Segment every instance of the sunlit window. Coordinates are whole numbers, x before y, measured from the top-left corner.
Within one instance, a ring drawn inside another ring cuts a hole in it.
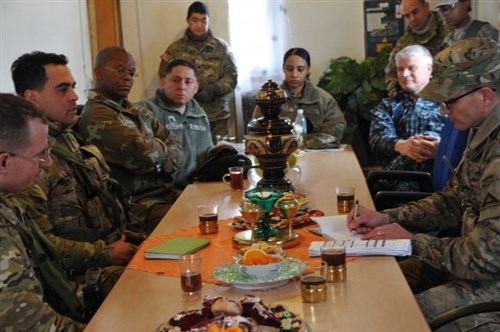
[[[282,57],[284,53],[284,12],[283,1],[253,0],[229,0],[229,18],[231,45],[238,65],[238,84],[241,90],[246,91],[258,88],[269,79],[281,82],[283,76],[281,71]]]

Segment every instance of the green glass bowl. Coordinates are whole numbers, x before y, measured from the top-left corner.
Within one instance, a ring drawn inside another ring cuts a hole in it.
[[[264,208],[266,213],[270,213],[275,203],[284,193],[280,190],[272,188],[255,188],[245,192],[244,196]]]

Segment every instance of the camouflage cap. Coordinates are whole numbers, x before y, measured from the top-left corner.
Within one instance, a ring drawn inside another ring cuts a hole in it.
[[[440,3],[436,5],[436,8],[438,8],[442,6],[447,6],[456,4],[460,2],[462,0],[443,0],[441,1],[440,2]]]
[[[493,83],[498,82],[500,78],[500,60],[499,43],[492,39],[477,37],[473,37],[458,42],[438,53],[434,58],[432,78],[422,91],[420,91],[419,96],[430,101],[437,102],[447,101],[463,94],[483,85],[487,85]]]

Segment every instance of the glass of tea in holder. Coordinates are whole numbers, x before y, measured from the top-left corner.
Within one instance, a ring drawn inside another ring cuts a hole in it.
[[[321,254],[321,258],[327,265],[327,282],[338,282],[345,281],[347,272],[346,265],[346,253],[345,246],[340,245],[336,245],[331,247],[322,247],[320,250]]]
[[[218,205],[198,205],[199,228],[201,233],[204,234],[209,234],[218,233]]]

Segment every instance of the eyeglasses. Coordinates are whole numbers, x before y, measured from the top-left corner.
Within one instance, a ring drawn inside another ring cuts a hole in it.
[[[111,67],[105,66],[105,68],[112,71],[116,73],[121,77],[128,75],[133,79],[135,80],[138,76],[139,75],[135,73],[135,70],[131,70],[124,68],[120,68],[116,69]]]
[[[24,156],[19,154],[6,151],[1,151],[0,153],[6,153],[14,157],[18,157],[27,160],[31,161],[38,165],[43,166],[48,165],[50,160],[50,155],[52,147],[47,147],[34,157],[30,157]]]
[[[438,10],[442,13],[446,12],[455,8],[458,4],[459,3],[463,1],[459,1],[453,4],[445,5],[438,7]]]
[[[449,109],[449,106],[457,101],[461,98],[462,98],[479,90],[483,88],[485,86],[480,86],[482,87],[479,87],[470,91],[456,97],[440,103],[440,105],[448,109]]]

